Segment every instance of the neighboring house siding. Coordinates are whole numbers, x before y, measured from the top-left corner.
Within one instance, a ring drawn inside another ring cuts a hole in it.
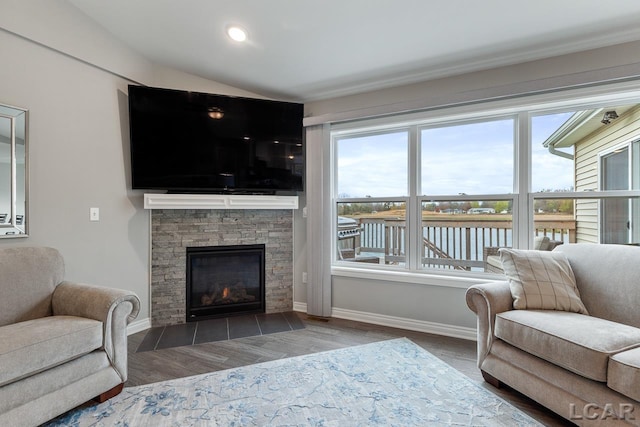
[[[598,210],[598,202],[591,200],[580,200],[576,202],[576,242],[583,243],[587,242],[592,243],[599,243],[598,231],[599,227],[598,224],[598,218],[597,214]]]
[[[600,154],[620,144],[629,142],[640,137],[640,106],[628,111],[612,123],[601,128],[575,144],[576,191],[600,190],[599,176],[600,172]],[[594,200],[578,200],[576,204],[576,213],[577,229],[576,238],[577,242],[600,243],[599,234],[599,202]]]

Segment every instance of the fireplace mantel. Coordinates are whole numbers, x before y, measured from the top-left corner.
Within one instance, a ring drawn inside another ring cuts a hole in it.
[[[147,209],[291,209],[293,210],[298,209],[298,196],[253,195],[202,194],[172,194],[146,193],[144,196],[144,208]]]

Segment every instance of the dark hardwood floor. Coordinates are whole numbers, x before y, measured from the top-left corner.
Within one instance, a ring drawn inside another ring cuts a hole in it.
[[[312,319],[301,313],[297,313],[305,328],[290,331],[186,346],[136,352],[146,335],[146,331],[129,336],[129,378],[125,386],[134,386],[279,359],[401,337],[406,337],[458,370],[483,387],[498,395],[545,425],[550,426],[571,426],[574,425],[522,395],[508,388],[498,389],[484,382],[476,364],[476,342],[338,319]]]

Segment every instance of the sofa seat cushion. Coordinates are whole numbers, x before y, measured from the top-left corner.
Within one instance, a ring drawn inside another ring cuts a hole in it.
[[[72,360],[102,347],[103,343],[103,330],[102,322],[90,319],[71,316],[50,316],[42,318],[21,322],[0,327],[0,382],[0,386],[13,382]]]
[[[640,348],[626,351],[612,356],[609,361],[607,385],[614,390],[637,401],[640,401]]]
[[[590,379],[603,382],[607,381],[608,362],[610,356],[640,346],[640,329],[626,325],[577,313],[549,310],[511,310],[497,315],[495,325],[495,336],[520,349],[554,364]]]

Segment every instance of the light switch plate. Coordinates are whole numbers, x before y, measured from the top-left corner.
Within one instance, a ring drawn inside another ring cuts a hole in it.
[[[95,207],[91,208],[90,209],[90,221],[99,221],[99,208]]]

